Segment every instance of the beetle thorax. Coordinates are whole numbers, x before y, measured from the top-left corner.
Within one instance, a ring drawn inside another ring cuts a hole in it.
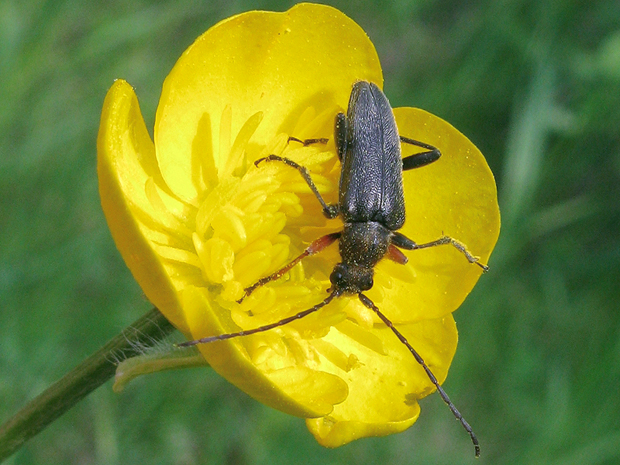
[[[358,293],[372,288],[373,268],[386,255],[390,242],[391,232],[380,223],[372,222],[363,222],[361,223],[345,223],[339,243],[342,262],[335,267],[330,278],[333,285],[338,289],[352,293]]]

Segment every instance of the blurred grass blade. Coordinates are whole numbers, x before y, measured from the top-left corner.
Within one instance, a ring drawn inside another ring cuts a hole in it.
[[[540,179],[540,168],[547,146],[547,138],[551,125],[551,117],[554,106],[553,99],[555,76],[554,70],[548,64],[541,64],[534,75],[530,88],[526,94],[525,102],[516,101],[515,120],[511,126],[507,144],[507,152],[504,170],[503,184],[501,190],[503,223],[510,225],[519,220],[527,209],[539,185]]]

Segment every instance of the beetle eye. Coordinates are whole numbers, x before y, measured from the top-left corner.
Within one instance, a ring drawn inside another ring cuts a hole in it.
[[[332,284],[338,287],[342,284],[345,278],[344,279],[344,274],[342,270],[342,264],[337,264],[334,268],[330,276],[330,280]]]

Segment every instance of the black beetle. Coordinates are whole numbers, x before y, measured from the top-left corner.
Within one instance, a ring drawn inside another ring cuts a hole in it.
[[[354,84],[350,97],[347,114],[339,113],[336,117],[334,137],[338,155],[342,165],[339,187],[339,202],[334,205],[327,204],[319,193],[306,168],[287,158],[275,155],[270,155],[255,162],[257,166],[264,161],[278,161],[298,170],[322,205],[324,215],[331,219],[340,215],[345,225],[342,231],[324,236],[316,240],[299,256],[280,270],[260,280],[246,289],[241,301],[259,287],[282,276],[304,258],[317,253],[338,239],[342,262],[335,266],[330,276],[331,286],[328,297],[311,308],[277,322],[253,329],[210,337],[178,344],[183,347],[254,334],[287,324],[315,312],[343,294],[356,294],[364,305],[375,312],[409,350],[423,368],[445,402],[469,434],[474,445],[476,458],[480,453],[479,443],[472,429],[454,405],[422,358],[392,323],[363,292],[372,288],[375,265],[385,256],[403,265],[408,259],[399,249],[411,250],[450,244],[462,252],[469,262],[479,265],[485,272],[489,269],[469,253],[463,244],[447,236],[420,245],[398,232],[405,222],[405,205],[401,172],[427,165],[439,159],[441,154],[438,148],[399,135],[392,109],[385,95],[374,83],[359,81]],[[401,158],[400,141],[423,148],[427,151]],[[301,140],[290,136],[289,142],[293,141],[307,145],[315,143],[326,143],[328,139],[315,139]]]

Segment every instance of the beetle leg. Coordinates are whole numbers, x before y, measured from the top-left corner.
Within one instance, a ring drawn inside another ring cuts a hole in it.
[[[279,279],[281,277],[303,259],[308,256],[318,253],[340,238],[341,232],[333,233],[321,237],[313,242],[296,258],[281,269],[270,275],[262,278],[252,285],[244,290],[244,295],[236,302],[240,303],[259,287],[264,285],[271,281]]]
[[[402,136],[400,136],[400,140],[405,143],[427,149],[428,151],[415,154],[403,158],[403,170],[405,171],[427,165],[436,161],[440,158],[441,154],[438,148],[428,144]]]
[[[311,178],[308,169],[288,158],[272,154],[266,157],[257,160],[253,163],[257,166],[263,161],[280,161],[293,168],[297,169],[321,204],[323,208],[323,213],[328,219],[332,219],[338,216],[339,212],[338,205],[329,205],[325,202]]]
[[[344,157],[346,153],[347,145],[347,130],[348,126],[346,114],[342,113],[337,113],[335,120],[335,127],[334,131],[335,137],[335,143],[337,151],[338,156],[341,163],[343,162]]]
[[[290,136],[287,141],[289,144],[292,140],[293,141],[303,144],[304,147],[310,145],[318,143],[322,144],[326,144],[330,140],[326,138],[322,138],[304,139],[304,140],[296,138],[297,137]]]
[[[474,263],[480,267],[485,273],[490,268],[486,265],[479,262],[479,258],[474,256],[469,252],[464,244],[448,236],[443,236],[434,241],[422,244],[418,244],[413,241],[402,234],[397,232],[393,232],[391,242],[397,247],[408,250],[412,250],[428,248],[443,245],[450,244],[462,253],[470,263]]]
[[[393,244],[390,244],[388,248],[387,254],[387,258],[388,258],[397,263],[403,265],[407,263],[408,261],[407,257],[403,254],[404,253]]]

